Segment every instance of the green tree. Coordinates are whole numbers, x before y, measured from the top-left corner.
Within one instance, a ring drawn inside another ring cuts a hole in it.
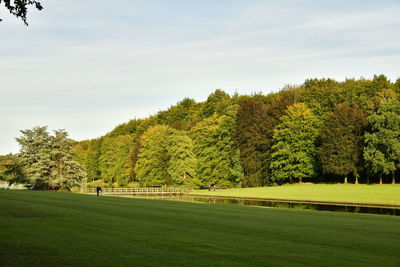
[[[199,188],[200,182],[197,177],[196,168],[197,161],[194,152],[194,145],[192,140],[185,132],[181,131],[173,130],[169,136],[166,141],[166,146],[169,159],[168,167],[167,171],[173,185],[182,186],[186,186],[194,188]]]
[[[392,174],[392,183],[395,183],[395,173],[400,165],[400,102],[396,99],[386,101],[382,101],[379,106],[377,112],[375,112],[367,118],[370,127],[370,131],[365,133],[365,142],[366,146],[364,150],[364,157],[369,167],[372,171],[380,176],[380,183],[382,183],[382,174]]]
[[[166,185],[168,186],[172,184],[171,178],[168,172],[169,158],[167,146],[167,141],[172,129],[168,126],[156,125],[149,128],[141,137],[141,147],[136,164],[135,170],[139,183],[143,186],[162,186]]]
[[[112,184],[116,183],[120,185],[125,185],[130,182],[131,178],[128,161],[129,161],[129,153],[133,144],[134,140],[132,135],[127,134],[114,137],[107,136],[103,137],[101,149],[101,153],[99,157],[99,168],[101,173],[101,177],[104,181],[104,182]]]
[[[73,140],[68,139],[68,133],[64,130],[57,130],[59,131],[54,131],[54,135],[50,137],[51,145],[51,160],[52,162],[51,167],[50,178],[51,184],[60,189],[65,190],[70,190],[73,186],[77,185],[81,185],[84,178],[86,178],[86,174],[80,164],[73,159],[73,152],[72,148],[73,144]]]
[[[125,162],[123,176],[127,178],[126,183],[133,182],[137,182],[137,178],[135,170],[135,167],[137,162],[138,156],[141,146],[141,139],[137,136],[136,136],[132,139],[134,140],[132,145],[131,145]]]
[[[349,174],[353,174],[357,184],[361,167],[364,138],[364,129],[366,125],[366,114],[358,105],[351,107],[343,104],[339,104],[334,109],[334,110],[326,115],[325,124],[324,128],[320,132],[321,145],[318,147],[317,152],[322,165],[322,169],[324,173],[339,175],[344,177],[344,182],[347,183],[347,178]]]
[[[302,103],[295,103],[287,109],[286,115],[282,116],[279,124],[275,130],[273,138],[271,169],[272,169],[272,179],[276,182],[281,183],[289,179],[298,179],[301,183],[303,178],[311,177],[315,175],[315,142],[318,132],[319,122],[308,107]]]
[[[33,129],[20,131],[23,135],[16,139],[21,147],[18,155],[19,161],[28,179],[38,188],[46,189],[53,187],[65,190],[70,190],[71,186],[80,185],[82,180],[85,178],[85,174],[79,163],[73,160],[73,154],[72,149],[73,141],[67,138],[69,134],[64,130],[54,131],[54,136],[50,135],[47,131],[47,127],[34,127]]]
[[[22,136],[16,139],[20,146],[20,151],[18,155],[19,161],[23,167],[25,173],[28,179],[38,188],[43,188],[45,189],[49,187],[51,183],[51,168],[52,164],[51,153],[51,146],[52,146],[49,133],[47,131],[47,127],[34,127],[33,129],[21,130]]]
[[[38,10],[42,10],[43,8],[40,2],[39,1],[31,0],[13,0],[15,1],[9,0],[0,0],[0,4],[4,3],[5,6],[8,11],[13,15],[18,18],[21,18],[25,25],[28,25],[27,20],[27,18],[28,6],[32,5]],[[0,19],[1,23],[2,19]]]
[[[199,179],[203,185],[214,184],[219,187],[225,188],[241,186],[241,182],[243,177],[243,171],[240,162],[240,153],[234,137],[236,126],[236,114],[237,106],[233,106],[227,110],[226,114],[220,116],[216,113],[210,117],[197,124],[192,130],[192,138],[195,145],[194,149],[197,160],[197,171]]]
[[[87,181],[93,181],[99,179],[100,179],[101,175],[99,160],[101,154],[101,150],[103,139],[104,138],[100,138],[96,139],[90,140],[88,147],[87,155],[85,165],[87,173]]]

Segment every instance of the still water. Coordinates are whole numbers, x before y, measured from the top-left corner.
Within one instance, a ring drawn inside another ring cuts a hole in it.
[[[195,202],[215,204],[240,205],[257,206],[276,208],[306,209],[310,210],[339,212],[364,213],[400,216],[400,208],[382,207],[372,207],[364,206],[346,205],[328,204],[310,203],[288,202],[273,201],[263,200],[241,199],[228,198],[208,197],[190,196],[186,195],[176,196],[170,196],[166,195],[162,196],[155,196],[138,195],[134,196],[128,196],[133,198],[150,199],[175,200],[178,201]]]

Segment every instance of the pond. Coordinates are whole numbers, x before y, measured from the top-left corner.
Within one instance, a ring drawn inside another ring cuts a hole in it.
[[[240,205],[253,206],[258,206],[274,208],[279,208],[302,209],[321,211],[345,212],[356,213],[364,213],[388,215],[400,216],[400,208],[390,207],[374,207],[358,205],[327,204],[313,203],[289,202],[246,199],[225,198],[219,197],[207,197],[183,195],[178,196],[164,195],[154,196],[156,195],[134,195],[129,197],[133,198],[150,199],[173,200],[177,201],[196,202],[214,204]]]

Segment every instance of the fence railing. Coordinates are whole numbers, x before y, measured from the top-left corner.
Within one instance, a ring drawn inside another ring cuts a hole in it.
[[[167,188],[158,187],[154,188],[102,188],[101,190],[101,194],[115,194],[113,195],[120,194],[173,194],[183,194],[192,191],[192,188]],[[97,193],[97,189],[95,188],[85,188],[84,187],[83,192],[88,193]]]

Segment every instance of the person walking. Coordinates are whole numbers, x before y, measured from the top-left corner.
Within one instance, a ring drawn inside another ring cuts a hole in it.
[[[96,187],[97,196],[99,196],[102,191],[101,187]]]

